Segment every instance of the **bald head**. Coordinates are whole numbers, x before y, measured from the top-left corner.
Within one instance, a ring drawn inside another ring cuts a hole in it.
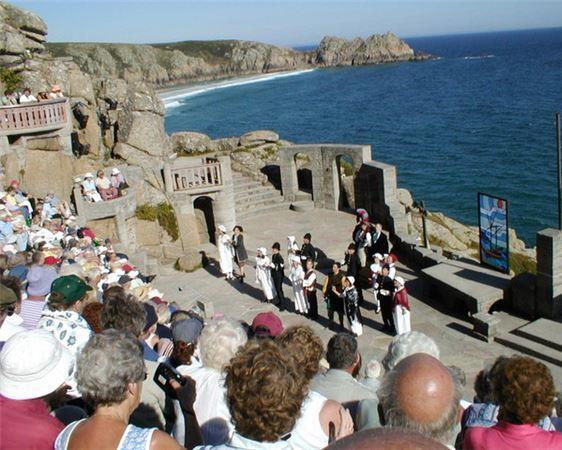
[[[379,399],[387,425],[403,427],[410,430],[418,431],[427,436],[449,445],[456,432],[460,397],[460,386],[456,382],[448,368],[435,358],[426,354],[419,353],[410,356],[399,362],[394,369],[386,374],[379,390]]]
[[[398,428],[377,428],[361,431],[336,442],[327,448],[330,450],[402,450],[406,449],[411,450],[443,450],[447,448],[436,441],[426,437],[420,433]]]

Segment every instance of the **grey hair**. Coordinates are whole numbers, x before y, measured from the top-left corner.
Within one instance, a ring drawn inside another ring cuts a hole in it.
[[[100,406],[119,404],[126,399],[128,384],[144,380],[145,370],[142,347],[137,339],[130,333],[111,329],[95,335],[90,339],[77,358],[77,366],[76,377],[78,389],[86,403],[90,405],[95,409]]]
[[[225,318],[221,318],[216,320],[212,320],[207,323],[203,329],[199,341],[199,349],[202,362],[205,367],[212,368],[222,372],[225,367],[230,361],[241,347],[247,343],[247,336],[245,331],[239,322]]]
[[[457,377],[448,369],[454,384],[454,393],[453,398],[447,408],[443,410],[439,419],[430,423],[418,423],[406,416],[401,407],[398,396],[397,381],[400,372],[393,370],[386,373],[377,392],[378,399],[384,415],[385,422],[385,426],[392,427],[400,427],[409,430],[421,433],[427,437],[434,439],[445,445],[449,445],[454,444],[455,439],[460,431],[458,421],[458,416],[462,394],[462,387]]]
[[[440,351],[435,341],[423,333],[416,331],[411,331],[394,337],[389,346],[386,354],[382,361],[382,364],[386,371],[390,371],[403,359],[411,355],[418,353],[423,353],[435,357],[436,359],[440,359]]]

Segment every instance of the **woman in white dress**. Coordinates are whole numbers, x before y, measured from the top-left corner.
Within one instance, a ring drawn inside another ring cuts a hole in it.
[[[225,275],[226,279],[230,280],[234,279],[233,272],[233,251],[232,242],[231,237],[227,234],[225,225],[219,225],[218,230],[217,247],[218,245],[220,267],[222,274]]]
[[[261,247],[257,249],[256,262],[256,282],[261,288],[264,294],[265,298],[267,302],[271,302],[274,298],[273,291],[273,283],[271,275],[271,261],[267,256],[267,252],[266,248]]]
[[[289,274],[289,278],[292,284],[294,299],[295,310],[297,313],[306,314],[308,313],[308,303],[305,296],[303,285],[305,274],[302,267],[300,258],[296,255],[291,258],[291,268]]]
[[[405,282],[403,278],[397,275],[394,279],[395,290],[393,300],[393,317],[396,330],[398,335],[411,331],[410,312],[410,306],[407,291],[405,287]]]

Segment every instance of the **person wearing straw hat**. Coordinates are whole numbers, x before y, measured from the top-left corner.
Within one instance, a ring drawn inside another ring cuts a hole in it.
[[[261,288],[267,302],[271,302],[274,298],[273,291],[273,283],[271,275],[271,262],[267,255],[267,251],[265,247],[261,247],[257,249],[256,262],[256,282]]]
[[[91,202],[101,202],[102,198],[100,194],[97,190],[93,175],[91,172],[87,172],[84,176],[84,180],[82,182],[82,187],[84,195],[87,200]]]
[[[217,229],[218,231],[218,236],[217,243],[219,254],[219,260],[221,272],[225,276],[226,280],[234,280],[233,271],[233,252],[232,241],[230,237],[227,233],[226,227],[223,225],[219,225]]]
[[[289,274],[289,278],[291,282],[293,290],[295,312],[302,314],[307,314],[309,307],[307,300],[304,293],[303,285],[305,274],[303,270],[300,257],[295,254],[291,259],[291,268]]]
[[[396,330],[398,335],[409,332],[411,331],[410,306],[407,291],[405,287],[405,282],[403,278],[397,275],[394,279],[395,292],[393,298],[393,317]]]
[[[1,416],[0,449],[27,449],[52,450],[58,434],[65,428],[62,423],[50,414],[49,405],[51,399],[60,398],[68,389],[66,383],[73,369],[74,361],[71,352],[60,343],[52,334],[45,330],[37,329],[18,333],[8,339],[0,353],[0,406]]]
[[[124,176],[118,168],[113,168],[111,172],[110,180],[111,182],[111,186],[118,191],[118,196],[122,196],[126,194],[126,190],[129,186]]]

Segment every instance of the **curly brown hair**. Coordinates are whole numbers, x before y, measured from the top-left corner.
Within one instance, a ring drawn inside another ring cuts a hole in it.
[[[86,321],[89,325],[93,332],[97,334],[102,332],[103,328],[101,324],[101,317],[104,306],[105,305],[97,301],[95,301],[88,304],[83,308],[82,315]]]
[[[287,433],[293,428],[299,415],[302,403],[308,391],[307,384],[292,358],[288,357],[275,341],[269,340],[249,341],[237,354],[226,368],[225,384],[227,389],[227,399],[232,419],[238,433],[247,438],[261,442],[274,442]]]
[[[307,381],[311,381],[314,376],[318,373],[320,367],[320,363],[324,350],[323,344],[321,340],[311,327],[300,325],[286,328],[277,339],[281,348],[295,360],[297,367],[299,367]]]
[[[542,418],[549,414],[553,405],[555,394],[555,389],[552,376],[548,368],[543,364],[529,357],[519,356],[513,356],[494,366],[491,374],[491,378],[495,399],[500,408],[498,417],[508,422],[516,424],[535,424]]]

